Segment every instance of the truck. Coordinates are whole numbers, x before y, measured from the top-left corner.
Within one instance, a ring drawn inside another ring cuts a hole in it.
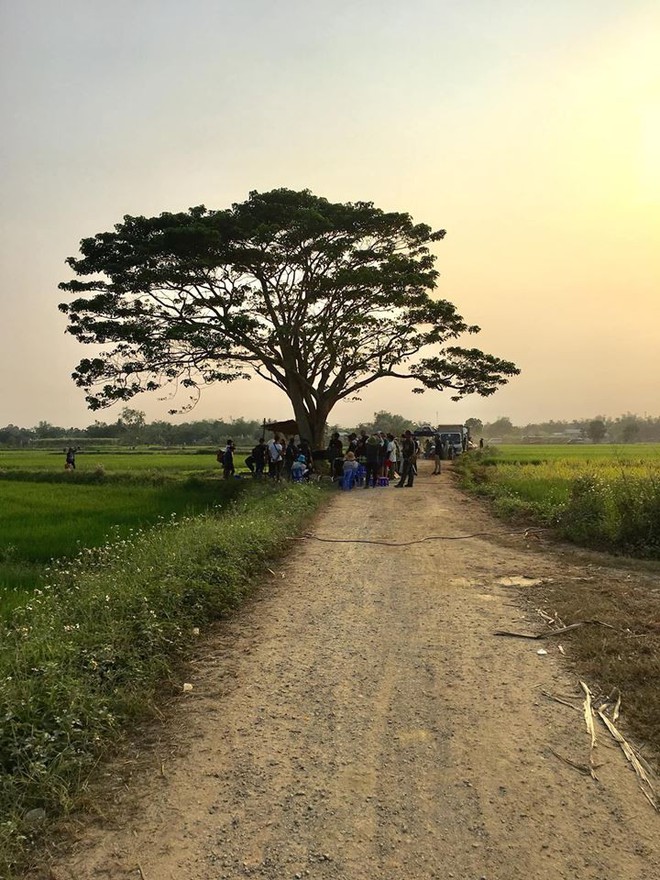
[[[445,424],[437,426],[436,432],[440,437],[442,441],[446,441],[453,449],[455,455],[460,454],[468,449],[468,444],[470,440],[469,428],[462,424]]]

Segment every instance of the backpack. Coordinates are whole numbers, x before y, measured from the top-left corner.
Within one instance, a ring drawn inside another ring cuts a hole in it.
[[[216,456],[216,460],[220,463],[224,463],[224,450],[218,450]]]

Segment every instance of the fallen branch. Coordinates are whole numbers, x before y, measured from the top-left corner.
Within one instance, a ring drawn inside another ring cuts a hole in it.
[[[598,620],[584,620],[556,629],[536,634],[522,633],[499,630],[494,632],[493,635],[532,639],[536,640],[558,635],[568,632],[588,624],[594,624],[604,626],[612,629],[616,629],[612,625],[604,623]]]
[[[619,744],[624,754],[633,767],[638,778],[640,789],[653,808],[660,813],[660,808],[652,782],[641,763],[634,749],[627,741],[616,727],[613,722],[605,713],[605,706],[597,710],[599,716],[616,742]]]
[[[576,706],[568,701],[551,694],[548,692],[542,690],[541,693],[547,698],[555,701],[561,704],[571,708],[575,711],[580,711],[580,707]]]
[[[595,727],[593,723],[593,710],[591,700],[591,693],[587,685],[582,681],[579,682],[585,694],[585,700],[583,705],[585,722],[591,738],[591,745],[589,757],[590,773],[593,779],[597,780],[593,762],[593,751],[597,744],[597,740],[596,736]]]
[[[583,774],[595,778],[593,772],[593,768],[584,764],[577,763],[566,757],[560,754],[551,747],[548,747],[550,752],[565,763],[576,769]]]

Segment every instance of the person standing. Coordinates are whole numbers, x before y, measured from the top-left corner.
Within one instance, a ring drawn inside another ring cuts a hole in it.
[[[232,440],[228,439],[223,455],[223,477],[225,480],[230,478],[235,474],[234,459],[234,453],[235,447]]]
[[[377,479],[379,475],[381,444],[378,435],[372,433],[364,443],[364,454],[366,473],[365,484],[364,488],[377,485]]]
[[[387,458],[387,438],[385,432],[379,431],[377,435],[379,440],[378,467],[378,476],[387,476],[387,472],[385,463]]]
[[[365,430],[361,430],[360,435],[357,439],[356,443],[356,447],[354,451],[357,461],[364,461],[366,453],[365,451],[367,442],[369,437]]]
[[[394,463],[393,468],[392,479],[398,479],[400,475],[402,467],[401,446],[401,442],[394,434],[393,445],[393,459]]]
[[[290,437],[285,449],[283,457],[284,461],[283,467],[284,471],[285,479],[290,480],[292,477],[292,470],[293,464],[298,455],[298,450],[296,446],[294,436]]]
[[[328,445],[327,456],[330,463],[331,475],[333,479],[340,478],[342,473],[343,461],[343,445],[341,441],[339,433],[335,431],[332,436]]]
[[[439,475],[441,472],[442,448],[442,441],[440,435],[436,435],[435,439],[434,448],[435,467],[434,468],[433,475]]]
[[[269,477],[279,482],[281,479],[281,475],[283,464],[283,450],[280,442],[279,435],[275,435],[273,439],[268,444],[269,470]]]
[[[66,452],[65,469],[68,470],[75,470],[76,466],[75,455],[76,455],[77,447],[76,448],[69,446]]]
[[[385,454],[384,471],[383,475],[389,479],[393,479],[396,466],[396,448],[394,435],[391,433],[387,433],[385,444]]]
[[[349,490],[353,488],[359,465],[355,458],[355,456],[353,452],[349,450],[346,454],[343,462],[342,475],[340,485],[342,489]]]
[[[309,471],[313,471],[313,453],[311,445],[309,441],[305,438],[301,438],[299,446],[299,454],[301,454],[305,457],[306,465]]]
[[[416,462],[416,445],[410,430],[406,430],[402,437],[401,451],[403,462],[402,460],[401,476],[399,481],[396,485],[397,488],[405,487],[412,487],[414,481]]]

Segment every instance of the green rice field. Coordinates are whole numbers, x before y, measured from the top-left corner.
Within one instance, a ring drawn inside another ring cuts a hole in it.
[[[567,446],[551,445],[497,446],[464,456],[457,465],[464,487],[493,499],[496,512],[508,517],[520,516],[542,524],[557,527],[562,536],[579,543],[634,555],[660,557],[660,444],[616,446],[576,444]]]
[[[528,444],[500,445],[485,448],[483,452],[484,457],[494,457],[501,462],[538,462],[559,461],[592,462],[629,463],[654,461],[660,465],[660,444],[611,445],[607,444],[550,444],[546,445]]]
[[[76,471],[64,471],[64,455],[41,451],[0,451],[0,604],[11,599],[8,593],[37,586],[42,580],[44,567],[50,559],[73,556],[83,548],[99,546],[109,540],[121,540],[134,531],[173,516],[199,512],[226,502],[240,491],[245,480],[223,481],[214,451],[208,450],[206,454],[166,452],[122,452],[78,454]],[[238,471],[244,461],[237,455]]]
[[[76,474],[91,474],[101,469],[108,473],[143,473],[152,471],[179,477],[188,474],[198,474],[202,472],[217,473],[219,469],[214,450],[196,452],[148,451],[144,450],[132,451],[79,451],[76,456]],[[65,453],[61,452],[44,451],[0,450],[0,473],[24,471],[32,473],[64,474]]]

